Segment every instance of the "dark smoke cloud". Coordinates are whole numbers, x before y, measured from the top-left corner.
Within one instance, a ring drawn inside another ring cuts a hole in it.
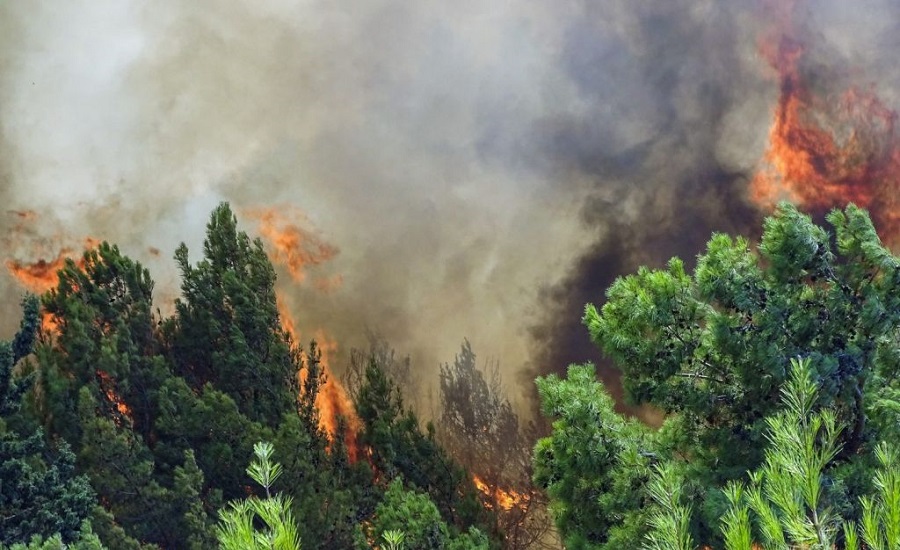
[[[734,3],[669,2],[646,13],[623,7],[621,19],[608,31],[609,21],[598,14],[571,25],[563,56],[569,73],[590,108],[578,117],[556,120],[541,134],[557,166],[591,182],[593,191],[579,213],[585,225],[595,232],[596,240],[574,265],[563,283],[545,287],[540,301],[551,314],[532,331],[538,350],[534,369],[526,372],[526,378],[548,369],[586,360],[600,361],[599,352],[591,345],[580,320],[586,302],[602,303],[604,292],[616,276],[634,271],[641,264],[660,266],[675,254],[689,261],[699,252],[713,230],[745,233],[756,224],[759,214],[745,199],[748,178],[765,145],[769,92],[761,75],[754,49],[754,38],[759,28],[757,18]],[[600,375],[614,388],[617,382],[615,371],[605,364]]]
[[[776,88],[757,52],[757,38],[767,23],[765,10],[754,1],[674,0],[667,2],[523,0],[505,2],[361,0],[334,2],[312,0],[226,1],[212,4],[180,1],[62,0],[0,3],[0,199],[11,209],[35,209],[50,229],[63,228],[77,243],[85,234],[113,240],[150,267],[164,299],[177,294],[177,280],[170,257],[180,240],[198,252],[208,213],[217,202],[228,199],[238,209],[290,204],[307,214],[303,224],[342,251],[299,285],[283,282],[305,338],[322,327],[346,348],[365,344],[366,327],[382,333],[431,377],[439,362],[451,360],[465,335],[483,358],[498,357],[513,394],[528,394],[534,373],[564,370],[566,363],[598,358],[579,322],[585,301],[599,301],[612,278],[644,263],[660,265],[673,254],[693,258],[713,229],[751,233],[760,216],[745,200],[747,179],[763,152]],[[813,26],[848,59],[864,59],[883,44],[870,37],[848,38],[836,31],[848,17],[856,26],[875,22],[883,39],[897,41],[888,24],[876,17],[847,14],[836,0],[825,3]],[[342,287],[322,294],[309,281],[342,274]],[[0,296],[18,296],[19,289],[2,277]],[[255,230],[252,219],[241,217],[245,228]],[[888,11],[890,1],[871,4]]]
[[[532,369],[523,378],[588,358],[601,364],[600,375],[618,392],[617,371],[604,362],[579,323],[585,302],[603,303],[603,293],[617,275],[634,272],[639,265],[662,266],[669,257],[678,256],[691,263],[714,230],[757,237],[763,211],[747,202],[746,189],[765,147],[777,82],[757,53],[759,40],[785,32],[804,45],[807,75],[823,97],[836,96],[851,85],[868,85],[864,75],[874,75],[886,82],[896,82],[896,67],[881,73],[896,37],[896,18],[884,18],[899,11],[896,3],[878,2],[860,13],[850,4],[838,2],[796,2],[794,8],[782,11],[785,3],[711,3],[675,1],[645,12],[631,8],[615,41],[597,30],[594,17],[576,24],[568,45],[570,74],[594,108],[587,116],[562,122],[548,135],[557,148],[552,160],[566,162],[577,173],[594,181],[599,196],[585,202],[582,217],[599,237],[579,259],[563,283],[545,287],[540,300],[552,314],[532,330],[539,351]],[[877,90],[885,98],[896,97],[895,89]],[[622,121],[632,131],[621,136]]]

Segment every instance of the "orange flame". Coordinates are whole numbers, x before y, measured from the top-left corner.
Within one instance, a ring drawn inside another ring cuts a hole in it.
[[[308,266],[317,266],[334,258],[339,250],[311,231],[302,227],[296,223],[288,220],[288,216],[274,209],[259,208],[247,210],[246,214],[258,221],[260,235],[270,245],[272,261],[285,266],[293,279],[297,282],[304,282]],[[324,290],[330,289],[341,282],[339,278],[324,279],[317,281],[317,286]],[[290,218],[306,222],[306,216],[294,208],[290,213]]]
[[[332,375],[328,375],[317,397],[316,404],[320,412],[322,427],[333,436],[338,430],[338,418],[343,418],[345,422],[344,441],[347,447],[350,460],[354,463],[359,457],[359,450],[357,440],[357,434],[361,427],[361,422],[357,415],[352,402],[346,390],[336,377]],[[321,364],[327,374],[330,369],[330,358],[337,350],[337,343],[321,329],[316,331],[315,338],[321,352]]]
[[[349,459],[354,463],[360,456],[359,447],[357,441],[357,434],[362,424],[356,413],[353,404],[346,391],[337,378],[330,373],[329,362],[332,355],[337,349],[337,343],[322,330],[317,330],[314,337],[321,353],[320,364],[326,376],[325,383],[319,388],[319,392],[316,398],[316,406],[319,412],[319,419],[320,427],[333,439],[338,430],[338,419],[343,417],[345,424],[343,438],[348,451]],[[295,343],[300,341],[294,318],[290,313],[284,300],[278,295],[277,304],[282,326],[292,337]]]
[[[762,207],[771,208],[778,200],[789,200],[818,213],[853,202],[869,210],[876,225],[890,246],[900,241],[900,213],[897,208],[898,179],[900,175],[900,145],[895,134],[897,115],[872,91],[851,88],[840,94],[818,96],[802,68],[806,47],[792,38],[789,24],[782,31],[763,41],[760,47],[761,54],[776,71],[780,91],[762,167],[751,182],[751,199]]]
[[[306,216],[296,208],[288,208],[287,213],[271,208],[246,209],[245,214],[259,221],[259,233],[269,246],[271,260],[275,263],[286,267],[293,280],[299,283],[304,282],[309,266],[318,266],[334,258],[338,252],[337,248],[327,243],[314,233],[298,224],[310,225]],[[316,406],[319,412],[320,427],[333,439],[338,430],[338,419],[343,417],[345,424],[343,438],[352,462],[360,456],[356,436],[361,424],[346,390],[331,372],[330,361],[337,348],[337,343],[321,329],[314,334],[321,356],[321,366],[326,376],[325,383],[320,387],[316,400]],[[294,341],[300,343],[300,338],[296,323],[280,294],[277,298],[277,304],[284,330],[292,335]],[[342,279],[339,274],[326,278],[320,278],[315,281],[315,288],[322,292],[330,292],[341,285]]]
[[[54,287],[58,282],[57,272],[63,267],[65,259],[70,257],[72,251],[64,248],[57,257],[51,260],[40,259],[30,263],[17,260],[9,260],[5,262],[8,270],[19,283],[28,290],[35,293],[41,294]]]
[[[114,405],[119,414],[128,419],[129,423],[133,420],[131,410],[124,400],[115,390],[115,382],[109,374],[101,370],[97,370],[96,375],[99,380],[101,389],[104,393],[109,401]],[[120,420],[117,420],[117,425]]]
[[[520,493],[511,489],[505,489],[498,487],[492,489],[483,479],[478,476],[473,476],[473,481],[476,487],[482,494],[485,498],[485,506],[492,509],[496,506],[506,511],[521,507],[527,503],[530,497],[526,494]]]
[[[62,247],[54,259],[48,260],[42,258],[32,262],[12,259],[6,261],[7,269],[19,283],[31,292],[41,294],[56,286],[59,282],[58,271],[64,267],[65,260],[74,257],[77,253],[72,247]],[[88,250],[96,247],[100,244],[100,240],[90,237],[86,237],[83,242],[83,250]],[[85,267],[80,253],[76,263],[80,268]]]
[[[4,262],[8,271],[17,282],[28,291],[38,294],[43,294],[57,285],[59,281],[58,272],[64,267],[66,259],[74,258],[79,268],[84,269],[83,259],[78,247],[61,245],[66,239],[59,236],[50,239],[38,237],[35,225],[41,222],[34,211],[9,211],[16,221],[3,241],[4,247],[14,250],[25,245],[28,249],[25,255],[30,256],[28,260],[18,257],[7,258]],[[42,313],[42,328],[49,333],[55,333],[58,328],[58,321],[51,315]],[[100,244],[100,240],[87,236],[80,245],[81,251],[95,248]],[[41,257],[49,250],[55,250],[51,258]]]

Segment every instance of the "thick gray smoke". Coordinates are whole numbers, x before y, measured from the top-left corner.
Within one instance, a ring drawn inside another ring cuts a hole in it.
[[[366,328],[382,333],[396,348],[411,353],[425,380],[433,377],[439,362],[450,360],[465,335],[482,356],[499,358],[512,394],[529,394],[534,373],[562,370],[568,362],[598,359],[578,321],[585,301],[598,301],[612,278],[642,263],[660,264],[673,254],[692,257],[713,230],[752,231],[760,215],[746,200],[747,181],[763,152],[777,88],[756,48],[767,10],[753,2],[667,0],[658,2],[527,0],[505,1],[287,0],[215,2],[95,0],[0,3],[0,197],[6,210],[35,210],[38,221],[8,240],[3,256],[27,260],[43,255],[61,232],[75,244],[88,235],[113,241],[152,270],[163,301],[178,294],[171,255],[181,240],[198,252],[208,212],[223,199],[239,210],[274,206],[296,215],[296,222],[341,250],[334,259],[311,269],[302,285],[283,277],[283,287],[305,338],[322,328],[344,348],[364,344]],[[888,0],[866,4],[873,9],[845,11],[837,0],[798,7],[822,39],[848,58],[890,54],[878,40],[889,36]],[[5,273],[0,279],[0,295],[12,302],[22,291]],[[314,280],[341,275],[340,287],[322,293]],[[0,227],[8,236],[22,219],[0,212]],[[878,33],[843,33],[865,25],[878,25]],[[252,233],[256,222],[242,215],[242,225]]]

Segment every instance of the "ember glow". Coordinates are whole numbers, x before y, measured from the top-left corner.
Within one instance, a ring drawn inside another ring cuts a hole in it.
[[[806,46],[792,37],[791,25],[765,38],[760,46],[761,54],[777,74],[779,93],[762,167],[751,182],[751,198],[767,210],[780,200],[789,200],[812,212],[821,213],[851,202],[868,209],[879,232],[888,245],[895,247],[900,243],[900,212],[897,207],[898,179],[900,175],[900,145],[895,134],[896,112],[888,107],[872,89],[855,87],[834,93],[820,90],[804,70]]]
[[[114,406],[120,417],[115,420],[118,425],[123,417],[130,422],[133,422],[131,409],[120,395],[116,392],[114,379],[107,373],[101,370],[97,370],[96,375],[100,385],[101,390],[106,396],[110,403]]]

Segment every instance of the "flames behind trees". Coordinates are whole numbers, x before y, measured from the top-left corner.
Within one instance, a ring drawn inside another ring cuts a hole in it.
[[[79,246],[73,240],[59,231],[52,237],[38,238],[38,231],[41,226],[41,219],[34,210],[8,212],[15,219],[8,235],[0,241],[11,256],[5,259],[4,263],[9,273],[16,282],[27,291],[37,294],[43,294],[57,285],[59,281],[58,272],[64,267],[66,260],[71,259],[80,269],[84,268],[83,252],[98,247],[100,240],[93,237],[84,237]],[[55,319],[47,313],[41,313],[42,326],[45,331],[54,332],[57,326]]]
[[[245,213],[258,222],[258,231],[268,248],[272,263],[286,269],[295,284],[304,284],[310,268],[322,265],[335,257],[339,251],[309,228],[308,218],[299,209],[283,207],[277,208],[246,208]],[[314,331],[312,339],[316,342],[325,379],[316,398],[316,406],[319,412],[320,427],[333,439],[340,430],[351,461],[355,461],[359,456],[356,435],[361,425],[347,392],[333,371],[332,363],[339,344],[321,327]],[[292,337],[296,344],[302,341],[297,321],[291,312],[283,290],[278,295],[277,302],[282,326]],[[317,291],[328,292],[341,284],[341,278],[339,274],[330,277],[315,278],[314,286]]]
[[[245,210],[246,214],[257,221],[259,234],[269,246],[270,257],[273,262],[286,268],[293,280],[298,283],[303,283],[310,267],[320,265],[334,258],[339,252],[338,248],[328,243],[311,230],[304,228],[301,224],[308,224],[306,217],[298,208],[281,207],[280,209],[272,208],[254,208]],[[340,277],[336,278],[321,278],[316,281],[317,288],[327,290],[340,284]]]
[[[530,495],[525,493],[521,493],[511,489],[505,489],[501,487],[492,487],[476,474],[473,478],[476,488],[483,494],[486,500],[486,505],[490,508],[497,507],[506,511],[527,506],[530,499]]]
[[[41,295],[59,283],[58,272],[70,258],[80,270],[85,268],[83,252],[97,247],[101,240],[91,237],[84,238],[80,247],[65,242],[71,240],[60,234],[50,238],[38,238],[37,233],[41,220],[37,213],[30,211],[10,211],[16,223],[3,245],[9,250],[23,250],[18,257],[5,259],[5,264],[10,274],[25,290]],[[247,210],[247,215],[258,221],[258,231],[269,247],[269,254],[273,263],[284,267],[296,284],[304,283],[309,268],[326,262],[338,254],[338,249],[301,225],[309,222],[299,209],[256,208]],[[319,390],[316,402],[320,415],[320,427],[333,438],[339,429],[339,419],[343,419],[343,435],[351,460],[355,460],[358,454],[356,440],[359,422],[347,393],[336,376],[332,375],[330,363],[339,345],[324,329],[317,329],[313,335],[321,355],[321,364],[325,371],[325,381]],[[128,417],[131,413],[126,403],[115,393],[113,381],[104,371],[98,371],[97,375],[109,400],[120,415]],[[277,302],[283,328],[299,343],[300,332],[283,296],[279,295]],[[341,284],[340,275],[315,279],[314,286],[317,291],[328,292]],[[55,332],[56,322],[51,315],[42,313],[42,324],[45,330]],[[154,256],[159,254],[158,248],[149,251]],[[47,250],[56,250],[48,255]]]
[[[84,268],[83,252],[97,247],[101,242],[97,239],[88,237],[83,240],[82,250],[67,246],[60,249],[52,259],[40,258],[30,261],[18,259],[7,259],[5,263],[9,272],[16,281],[27,290],[36,294],[43,294],[58,284],[58,273],[64,266],[66,261],[71,259],[80,269]],[[53,316],[43,312],[41,318],[44,331],[54,332],[57,330],[57,323]]]
[[[536,436],[534,424],[522,426],[507,397],[501,381],[499,365],[495,362],[488,362],[484,370],[477,368],[475,355],[469,342],[465,339],[452,364],[448,363],[441,367],[440,380],[441,413],[438,434],[442,442],[473,475],[473,481],[481,496],[482,504],[497,513],[498,527],[505,535],[510,548],[543,547],[552,537],[550,530],[551,521],[546,506],[546,496],[532,481],[531,453]]]
[[[317,350],[321,354],[319,364],[323,368],[325,376],[324,384],[319,387],[315,402],[319,415],[320,428],[326,432],[333,440],[340,430],[351,461],[355,462],[360,456],[357,435],[360,428],[360,422],[349,396],[341,383],[333,374],[328,362],[337,347],[337,343],[328,337],[324,331],[319,330],[313,338],[317,345]],[[295,344],[301,341],[296,321],[280,295],[277,301],[282,327],[290,335]],[[307,372],[303,370],[300,374],[300,387]]]
[[[779,10],[780,25],[761,40],[760,53],[777,75],[779,93],[762,167],[751,181],[751,198],[760,206],[769,210],[778,200],[789,200],[812,212],[821,213],[852,202],[869,210],[882,237],[891,247],[900,244],[900,213],[898,209],[898,179],[900,175],[900,144],[895,133],[897,113],[886,104],[872,88],[852,86],[844,90],[832,91],[830,75],[815,74],[805,63],[809,47],[797,37],[801,34],[790,22],[793,2]]]

